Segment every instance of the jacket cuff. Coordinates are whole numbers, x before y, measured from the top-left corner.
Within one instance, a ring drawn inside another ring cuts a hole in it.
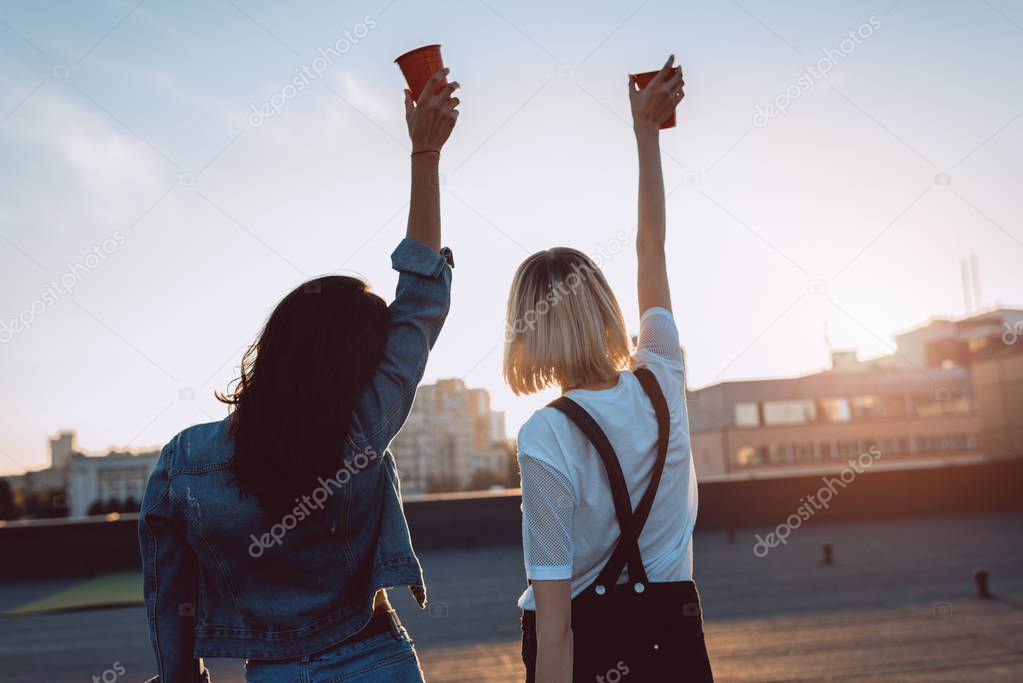
[[[396,271],[407,272],[427,277],[434,278],[439,275],[447,264],[446,259],[440,254],[414,239],[406,237],[399,244],[391,256],[392,266]]]

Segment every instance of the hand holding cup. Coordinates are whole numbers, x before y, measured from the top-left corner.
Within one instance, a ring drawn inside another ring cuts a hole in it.
[[[635,132],[655,132],[661,128],[673,127],[675,123],[675,109],[684,97],[684,80],[681,67],[674,66],[674,55],[671,55],[660,71],[629,75],[630,101]]]
[[[406,116],[413,154],[428,151],[439,151],[447,140],[457,120],[460,100],[452,94],[460,87],[457,82],[443,83],[450,69],[445,68],[436,72],[428,79],[417,101],[414,101],[411,90],[405,89],[405,106]]]

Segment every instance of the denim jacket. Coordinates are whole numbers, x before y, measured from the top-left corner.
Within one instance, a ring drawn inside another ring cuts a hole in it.
[[[147,485],[140,512],[139,531],[148,624],[162,682],[189,683],[206,679],[200,657],[280,659],[310,654],[328,647],[359,631],[371,619],[373,594],[380,588],[408,585],[422,608],[427,600],[422,572],[412,546],[402,507],[398,474],[388,445],[406,419],[430,352],[450,308],[451,269],[440,254],[407,237],[392,254],[392,265],[399,273],[396,296],[390,307],[390,328],[383,360],[358,403],[345,448],[344,464],[331,478],[314,481],[290,514],[273,519],[249,496],[241,498],[228,470],[234,449],[228,433],[230,418],[185,429],[165,446]]]

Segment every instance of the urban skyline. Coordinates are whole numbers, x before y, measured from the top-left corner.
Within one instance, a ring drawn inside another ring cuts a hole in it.
[[[701,477],[756,472],[735,454],[734,444],[743,444],[741,452],[755,448],[742,434],[728,436],[729,447],[715,442],[715,431],[788,426],[800,433],[804,425],[813,427],[811,439],[835,439],[824,423],[841,424],[843,439],[822,465],[827,470],[836,459],[857,455],[877,443],[861,433],[872,425],[861,417],[902,417],[913,414],[918,404],[935,423],[939,437],[951,431],[942,421],[956,418],[964,429],[956,446],[925,448],[902,436],[893,452],[925,452],[948,464],[943,449],[964,462],[985,456],[981,441],[985,429],[974,420],[972,373],[968,353],[981,340],[987,353],[999,344],[1023,354],[1023,309],[994,308],[953,319],[933,317],[897,335],[894,351],[872,358],[860,358],[854,349],[833,349],[830,366],[790,377],[765,377],[723,381],[701,387],[688,387],[694,460]],[[452,476],[456,487],[464,487],[476,467],[484,460],[495,473],[504,465],[501,453],[516,440],[506,433],[505,412],[493,409],[490,392],[484,387],[468,387],[460,377],[421,383],[410,417],[391,445],[408,494],[429,493],[428,476]],[[45,483],[59,464],[69,465],[72,453],[86,456],[85,461],[110,454],[147,456],[154,463],[160,447],[126,449],[113,447],[87,451],[74,444],[76,432],[64,429],[49,439],[51,468],[30,473]],[[856,399],[878,401],[871,393],[880,385],[899,399],[900,407],[857,404]],[[1000,429],[1012,429],[1011,416],[1023,412],[1023,406],[1008,400]],[[811,440],[808,461],[821,466],[821,444]],[[786,456],[776,461],[780,465],[800,460],[784,442]],[[457,464],[457,472],[444,470],[443,456]],[[9,478],[24,475],[24,471],[0,475]],[[998,381],[999,369],[985,381]],[[891,431],[899,425],[889,425],[881,431]]]
[[[963,295],[967,301],[963,307],[966,313],[958,316],[936,314],[901,327],[892,332],[887,347],[871,355],[862,355],[858,348],[843,347],[849,351],[854,352],[862,362],[891,356],[897,349],[896,338],[934,322],[967,318],[986,312],[1006,309],[1000,303],[992,306],[980,306],[980,300],[972,300],[975,293],[970,287],[964,284]],[[823,356],[815,358],[799,371],[789,374],[758,374],[742,377],[731,377],[695,387],[690,379],[690,389],[704,389],[727,381],[766,380],[800,376],[828,369],[834,351],[843,349],[832,344],[826,326],[821,331]],[[33,456],[22,453],[13,453],[0,449],[5,459],[0,460],[0,476],[15,475],[41,467],[45,461],[46,454]],[[537,397],[512,397],[508,406],[499,406],[505,414],[512,417],[507,423],[511,433],[515,433],[528,413],[521,410],[521,404],[542,404],[556,397],[556,390],[551,389],[541,394],[542,400]],[[159,440],[148,444],[144,443],[118,441],[88,452],[95,454],[110,452],[144,452],[163,445]],[[179,391],[179,401],[194,401],[198,396],[194,388],[185,387]],[[428,375],[423,382],[423,386],[451,379],[463,380],[459,377],[438,377],[432,380]],[[215,415],[200,409],[202,419],[194,422],[218,419]],[[691,362],[687,353],[687,374],[691,364],[701,375],[699,362]],[[1023,339],[1023,326],[1013,332]],[[40,435],[40,444],[47,438],[45,432]],[[813,286],[812,282],[808,287],[809,292]],[[23,462],[34,463],[26,466]],[[684,335],[682,341],[685,348]]]
[[[514,454],[505,433],[504,413],[491,410],[487,389],[466,387],[463,380],[452,378],[420,386],[409,418],[390,447],[401,473],[403,490],[408,494],[456,491],[515,486]],[[76,431],[64,428],[49,440],[49,467],[0,477],[21,501],[20,507],[24,512],[37,511],[41,506],[49,516],[68,516],[73,518],[113,511],[136,511],[150,474],[160,456],[161,448],[86,450],[78,447]]]

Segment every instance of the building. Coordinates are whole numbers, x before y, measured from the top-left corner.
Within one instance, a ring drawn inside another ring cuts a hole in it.
[[[65,472],[69,469],[72,457],[75,451],[75,446],[76,432],[68,430],[62,430],[54,437],[49,440],[51,459],[50,470]]]
[[[5,478],[14,492],[23,498],[45,496],[54,508],[61,508],[60,513],[73,517],[87,516],[96,504],[108,508],[137,506],[141,501],[149,475],[156,464],[159,454],[158,450],[136,453],[111,451],[101,456],[86,455],[77,449],[75,431],[63,430],[49,440],[50,464],[48,468]]]
[[[63,430],[50,440],[50,463],[48,467],[28,471],[22,474],[16,474],[3,477],[14,493],[22,497],[31,497],[48,496],[52,498],[54,507],[65,507],[71,471],[71,456],[75,449],[75,431]]]
[[[94,506],[131,509],[136,508],[141,502],[149,476],[156,465],[160,450],[136,453],[111,451],[101,456],[90,456],[79,453],[73,453],[70,463],[70,472],[68,492],[69,516],[80,517],[93,514]]]
[[[877,448],[876,467],[915,466],[1023,455],[1023,310],[997,309],[958,320],[938,320],[896,336],[897,351],[887,356],[860,362],[853,351],[834,351],[831,369],[799,377],[724,382],[689,392],[688,401],[695,467],[701,476],[736,475],[783,475],[844,468],[850,459]]]
[[[421,493],[448,490],[462,490],[489,480],[497,481],[506,479],[511,461],[505,434],[504,412],[491,411],[489,393],[483,388],[467,388],[461,379],[443,379],[432,385],[424,385],[419,388],[409,418],[391,445],[400,471],[403,489],[408,493]]]

